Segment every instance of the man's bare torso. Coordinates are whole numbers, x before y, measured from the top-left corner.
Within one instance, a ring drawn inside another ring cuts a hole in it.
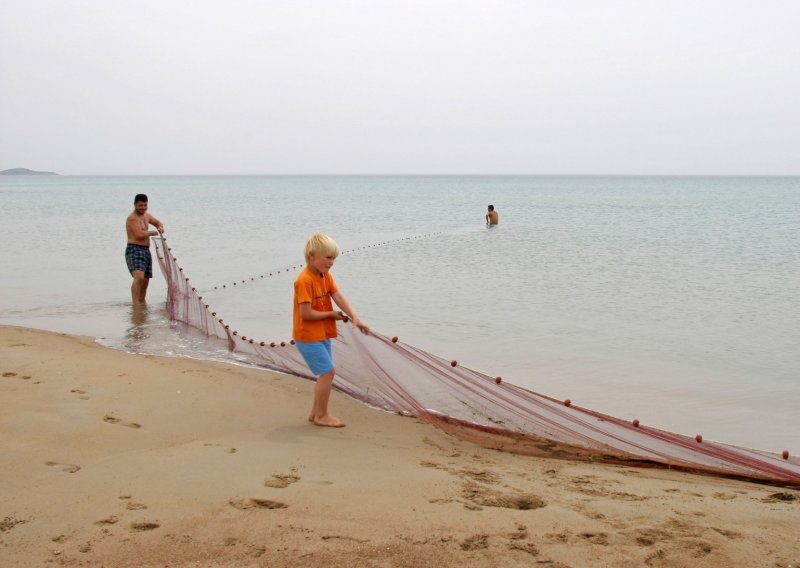
[[[149,247],[150,243],[150,238],[148,234],[151,217],[149,213],[140,214],[134,210],[128,217],[126,222],[127,240],[128,244],[134,244],[142,246]]]

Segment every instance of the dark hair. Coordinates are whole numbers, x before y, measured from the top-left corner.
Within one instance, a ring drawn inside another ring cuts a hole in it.
[[[494,206],[492,205],[488,205],[488,209],[489,211],[493,211],[494,210]]]
[[[134,204],[138,202],[148,202],[148,198],[146,194],[137,194],[134,199]]]

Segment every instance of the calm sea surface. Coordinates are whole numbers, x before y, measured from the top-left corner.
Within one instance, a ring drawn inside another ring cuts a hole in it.
[[[800,451],[800,177],[768,177],[262,176],[134,177],[0,176],[0,224],[3,228],[0,323],[89,335],[109,346],[134,352],[225,359],[225,347],[167,320],[164,309],[165,283],[157,266],[148,296],[150,304],[145,318],[135,318],[130,307],[130,277],[124,264],[125,223],[135,193],[148,193],[151,212],[165,223],[168,241],[186,274],[220,315],[247,336],[270,341],[290,338],[293,271],[277,273],[277,269],[302,265],[304,241],[311,232],[326,231],[348,252],[338,258],[332,274],[365,321],[378,331],[511,382],[594,409],[682,433],[763,449]],[[500,226],[487,229],[483,217],[489,202],[500,212]]]

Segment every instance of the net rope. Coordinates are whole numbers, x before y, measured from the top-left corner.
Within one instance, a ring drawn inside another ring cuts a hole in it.
[[[784,451],[782,455],[715,442],[679,434],[620,419],[535,392],[465,367],[374,331],[365,336],[348,325],[338,321],[338,336],[334,341],[336,368],[335,388],[360,401],[381,409],[414,417],[430,423],[455,436],[484,446],[521,454],[643,466],[661,466],[693,472],[711,474],[800,488],[800,460]],[[266,342],[243,336],[208,305],[183,271],[163,238],[154,238],[158,262],[167,283],[167,309],[169,317],[226,342],[229,350],[246,355],[249,361],[265,368],[309,379],[314,379],[292,341]]]

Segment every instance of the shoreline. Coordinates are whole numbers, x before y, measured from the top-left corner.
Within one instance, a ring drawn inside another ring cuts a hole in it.
[[[140,566],[305,566],[313,564],[360,566],[527,566],[538,563],[549,566],[788,566],[800,562],[795,528],[800,525],[800,491],[735,480],[656,469],[644,469],[505,454],[461,441],[417,420],[375,410],[334,391],[330,408],[349,425],[342,429],[317,428],[305,421],[314,383],[296,377],[229,363],[131,354],[102,346],[90,338],[0,325],[0,382],[4,411],[0,416],[0,472],[0,564],[19,567],[38,564]]]

